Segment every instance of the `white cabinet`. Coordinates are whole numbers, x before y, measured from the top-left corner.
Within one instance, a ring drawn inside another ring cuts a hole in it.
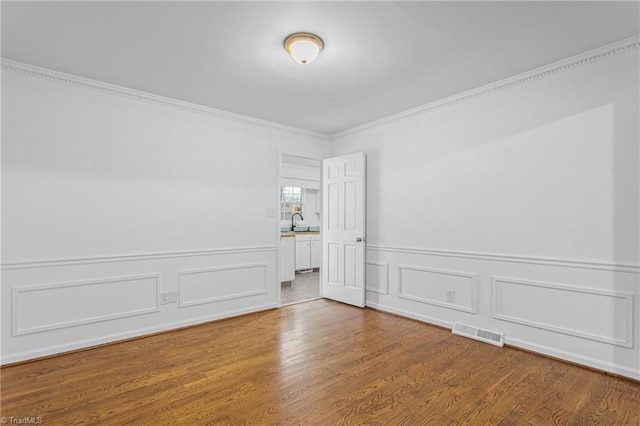
[[[280,281],[292,281],[295,277],[295,239],[292,237],[287,237],[281,236],[280,241]]]
[[[295,235],[295,270],[305,270],[310,269],[311,261],[310,263],[311,254],[310,256],[311,251],[310,246],[311,242],[310,235]]]
[[[320,241],[319,237],[311,240],[311,249],[310,256],[311,268],[320,268],[321,260],[321,245]]]
[[[305,270],[320,267],[321,253],[320,238],[318,234],[314,234],[310,235],[295,235],[295,270]]]

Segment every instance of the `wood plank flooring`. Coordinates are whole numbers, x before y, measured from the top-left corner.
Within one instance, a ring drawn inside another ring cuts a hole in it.
[[[444,329],[368,309],[359,309],[322,299],[134,340],[1,369],[2,417],[41,417],[44,425],[85,424],[118,425],[310,424],[315,425],[355,424],[402,425],[496,424],[511,425],[640,425],[640,384],[510,348],[499,348],[453,335]]]

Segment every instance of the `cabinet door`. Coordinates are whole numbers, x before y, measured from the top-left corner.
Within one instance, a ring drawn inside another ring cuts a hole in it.
[[[296,255],[295,258],[295,270],[303,270],[310,269],[311,248],[310,246],[311,242],[307,240],[308,241],[296,241],[295,246]]]
[[[310,255],[311,263],[310,268],[320,268],[321,258],[321,246],[319,238],[318,240],[312,240],[311,242]]]
[[[295,276],[295,269],[294,271],[295,263],[295,243],[294,238],[288,237],[281,237],[280,242],[280,281],[290,281],[294,280]]]

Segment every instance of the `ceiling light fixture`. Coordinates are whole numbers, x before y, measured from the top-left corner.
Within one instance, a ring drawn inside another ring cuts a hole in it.
[[[283,45],[292,58],[295,61],[303,65],[307,65],[315,60],[324,47],[323,41],[316,35],[309,33],[296,33],[289,35],[285,40]]]

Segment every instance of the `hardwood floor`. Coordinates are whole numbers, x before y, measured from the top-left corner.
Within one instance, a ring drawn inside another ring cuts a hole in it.
[[[41,417],[44,425],[81,424],[122,425],[203,424],[326,424],[437,425],[460,424],[546,425],[553,424],[584,425],[640,425],[640,384],[509,348],[499,348],[450,334],[447,330],[368,309],[359,309],[322,299],[268,311],[14,366],[2,368],[2,417]]]

